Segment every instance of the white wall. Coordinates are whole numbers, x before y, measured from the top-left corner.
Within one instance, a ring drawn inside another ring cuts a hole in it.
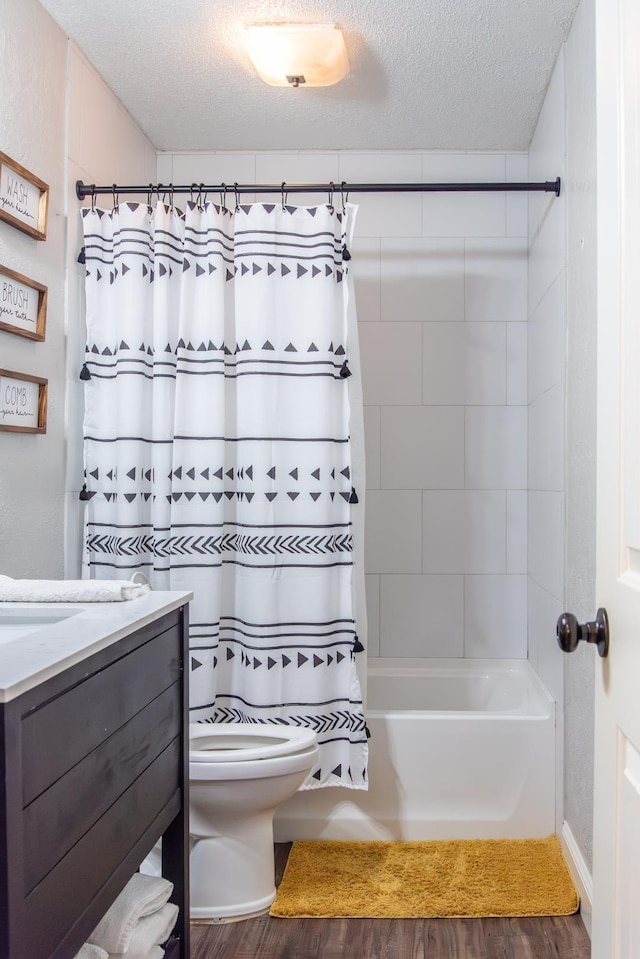
[[[67,353],[66,363],[68,451],[65,487],[65,576],[72,578],[80,577],[82,514],[83,505],[77,498],[83,484],[82,449],[83,385],[79,378],[84,359],[85,336],[84,315],[84,266],[76,260],[83,244],[80,209],[82,205],[75,194],[76,180],[99,184],[149,183],[156,180],[156,151],[112,92],[74,44],[69,44],[67,141],[66,146],[66,205],[68,224],[65,264]],[[101,196],[96,201],[99,206],[112,207],[112,198]]]
[[[45,342],[35,342],[0,330],[0,368],[48,378],[48,419],[46,435],[0,432],[0,573],[21,577],[31,576],[54,577],[62,574],[63,560],[64,418],[64,330],[63,324],[64,188],[63,174],[65,103],[66,38],[36,0],[3,0],[0,36],[0,85],[2,105],[0,112],[0,143],[2,151],[49,184],[50,198],[47,240],[37,241],[7,224],[0,221],[0,264],[48,286],[48,310]]]
[[[575,856],[588,881],[591,866],[593,795],[593,737],[594,649],[582,648],[568,656],[558,650],[555,638],[556,617],[565,609],[575,612],[584,622],[595,614],[595,422],[596,300],[595,109],[595,36],[593,0],[581,0],[568,40],[555,68],[530,149],[529,169],[532,179],[548,175],[550,170],[563,176],[563,194],[557,202],[532,196],[529,206],[530,251],[529,282],[529,657],[559,704],[557,755],[559,830],[564,816]]]
[[[370,656],[526,657],[526,287],[527,221],[526,196],[497,194],[365,195],[350,197],[359,204],[353,260],[363,368],[367,466],[366,562]],[[524,155],[387,153],[258,153],[159,154],[158,179],[165,183],[219,183],[462,180],[526,180],[528,163]],[[318,197],[294,197],[291,202],[318,202]]]
[[[596,161],[595,0],[581,0],[566,47],[566,71],[567,205],[568,225],[567,246],[568,292],[567,390],[567,549],[566,605],[582,622],[593,619],[596,610],[595,583],[596,501],[596,276],[597,268]],[[594,689],[596,653],[584,644],[565,661],[565,816],[589,872],[592,866]]]

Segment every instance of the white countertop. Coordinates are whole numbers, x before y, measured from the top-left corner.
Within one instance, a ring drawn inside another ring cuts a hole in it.
[[[151,591],[141,598],[119,602],[102,602],[79,604],[0,603],[0,609],[9,615],[13,612],[30,611],[37,615],[43,611],[62,614],[75,613],[57,622],[35,627],[32,631],[0,644],[0,702],[7,702],[137,630],[190,601],[194,597],[190,591]]]

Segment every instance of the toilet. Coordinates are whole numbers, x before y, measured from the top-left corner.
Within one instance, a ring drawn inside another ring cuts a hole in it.
[[[317,762],[319,750],[314,732],[304,727],[244,723],[210,724],[189,725],[190,831],[190,914],[192,920],[227,921],[252,917],[266,911],[275,897],[273,837],[273,818],[276,808],[295,793]]]

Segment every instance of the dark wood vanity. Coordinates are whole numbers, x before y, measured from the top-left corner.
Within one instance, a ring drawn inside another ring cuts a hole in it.
[[[179,906],[179,919],[165,954],[172,959],[189,959],[188,883],[188,708],[186,684],[188,605],[183,599],[181,604],[113,641],[0,705],[0,959],[72,959],[158,839],[162,838],[162,874],[175,884],[171,900]]]

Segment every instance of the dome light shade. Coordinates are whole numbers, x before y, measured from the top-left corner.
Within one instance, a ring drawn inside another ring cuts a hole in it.
[[[335,24],[283,23],[255,23],[245,26],[245,38],[247,51],[259,75],[267,84],[275,86],[327,86],[338,82],[349,72],[349,64],[342,31]]]

